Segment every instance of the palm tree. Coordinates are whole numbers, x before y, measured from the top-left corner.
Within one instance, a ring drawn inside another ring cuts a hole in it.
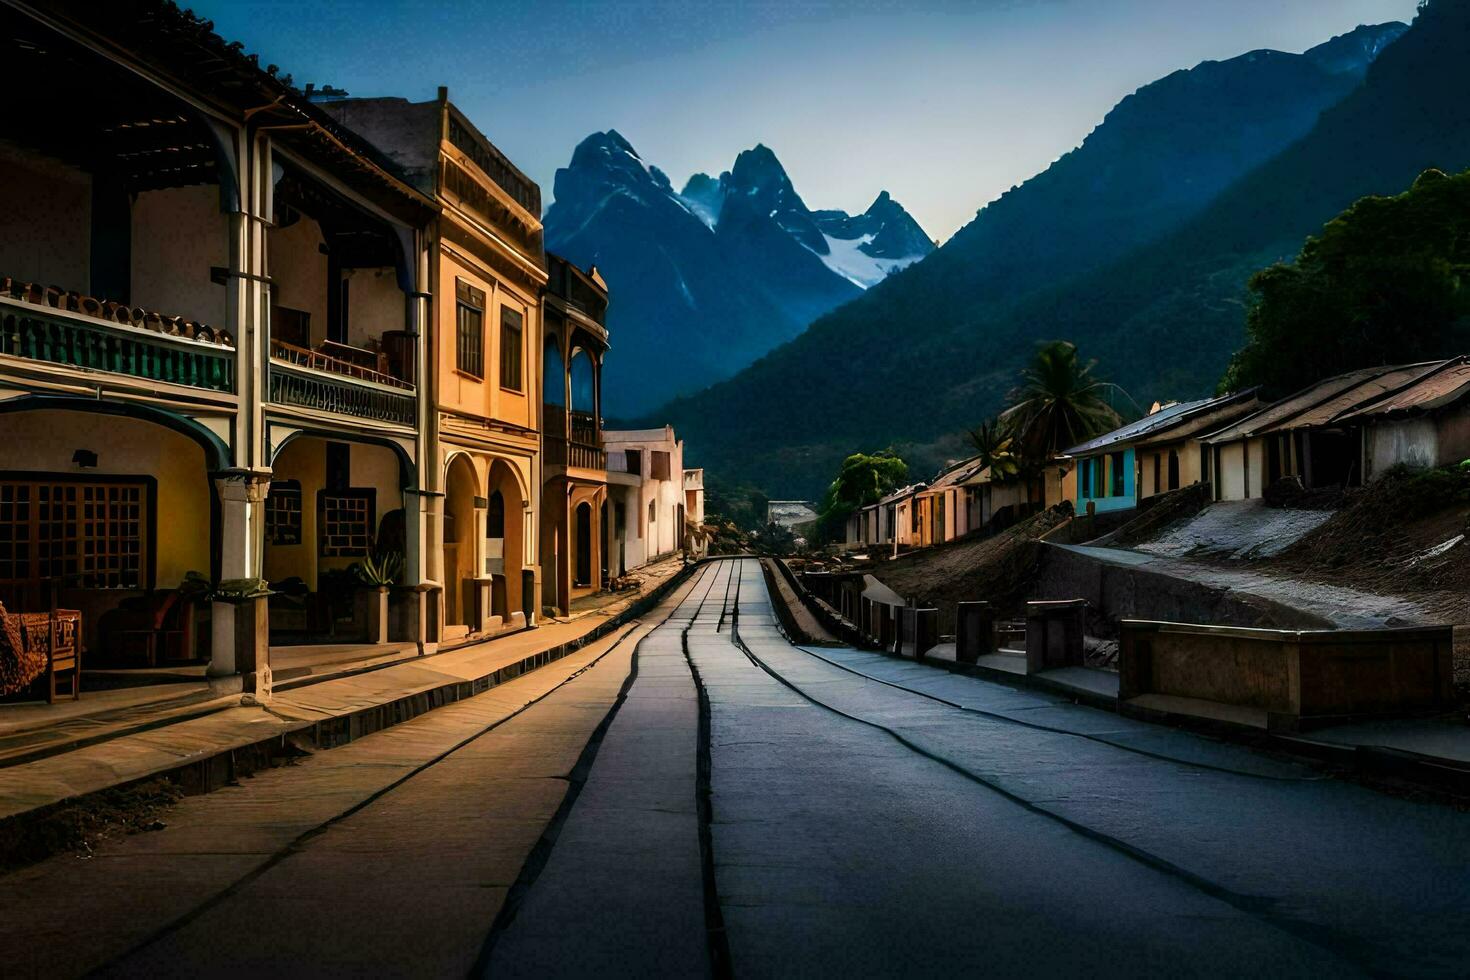
[[[1001,483],[1017,476],[1020,468],[1018,459],[1013,451],[1013,438],[998,419],[984,422],[979,426],[967,431],[968,438],[977,455],[977,459],[982,469],[988,468],[993,482]]]
[[[1092,376],[1097,361],[1081,362],[1075,345],[1064,340],[1042,344],[1030,365],[1022,373],[1022,384],[1011,396],[1012,406],[1001,415],[1000,421],[1013,436],[1023,457],[1029,462],[1043,462],[1051,456],[1121,424],[1121,419],[1107,396],[1116,393],[1128,397],[1121,388]]]

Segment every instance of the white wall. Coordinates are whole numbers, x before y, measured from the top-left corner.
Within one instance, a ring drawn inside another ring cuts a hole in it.
[[[227,286],[210,281],[211,267],[229,267],[228,219],[219,209],[219,188],[213,184],[142,192],[137,196],[132,209],[131,252],[131,304],[168,315],[181,316],[223,329],[227,314]]]
[[[319,249],[325,242],[317,221],[303,216],[288,227],[271,229],[268,235],[268,260],[272,282],[272,301],[274,305],[304,311],[310,314],[312,347],[326,339],[327,258]]]
[[[86,173],[56,161],[35,157],[0,143],[0,276],[87,292],[90,288],[90,249],[91,179]]]
[[[1403,464],[1418,467],[1434,467],[1439,460],[1438,429],[1433,418],[1423,417],[1399,421],[1382,423],[1365,427],[1365,455],[1368,461],[1369,479],[1376,479],[1393,466]]]
[[[398,287],[395,270],[389,267],[375,269],[365,268],[345,270],[344,277],[349,281],[348,344],[361,348],[370,348],[387,331],[404,329],[406,324],[406,297]],[[492,345],[487,343],[486,374],[492,367],[488,355]],[[496,320],[493,332],[498,339],[499,324]],[[499,363],[497,359],[493,364],[498,379]]]

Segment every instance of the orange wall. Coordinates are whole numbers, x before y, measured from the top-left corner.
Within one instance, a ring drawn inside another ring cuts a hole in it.
[[[539,378],[538,345],[540,332],[539,309],[530,299],[499,280],[473,269],[447,252],[441,251],[440,275],[436,290],[439,403],[443,409],[531,428],[534,423],[532,401]],[[478,380],[457,370],[457,318],[456,283],[460,278],[481,291],[486,295],[483,344],[485,378]],[[522,390],[517,392],[501,387],[499,381],[501,308],[514,309],[522,314]]]

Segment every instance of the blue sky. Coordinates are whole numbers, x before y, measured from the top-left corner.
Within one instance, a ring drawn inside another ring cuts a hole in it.
[[[937,238],[946,239],[982,206],[1079,143],[1121,97],[1172,70],[1265,47],[1297,52],[1362,23],[1412,19],[1417,0],[879,0],[716,3],[687,0],[544,0],[538,3],[408,0],[193,0],[193,9],[215,21],[217,31],[305,82],[330,83],[357,95],[400,95],[416,100],[431,99],[441,83],[481,129],[552,197],[552,178],[579,140],[594,130],[616,128],[679,186],[695,170],[719,174],[742,149],[763,141],[777,153],[809,206],[861,210],[886,188]]]

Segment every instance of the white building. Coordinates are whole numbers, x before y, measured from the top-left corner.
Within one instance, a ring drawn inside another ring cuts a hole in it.
[[[603,431],[603,440],[607,453],[608,515],[605,523],[607,572],[614,577],[686,547],[686,476],[683,464],[683,445],[669,425],[660,429]],[[696,494],[702,520],[703,497],[702,471],[690,471],[701,474]]]

